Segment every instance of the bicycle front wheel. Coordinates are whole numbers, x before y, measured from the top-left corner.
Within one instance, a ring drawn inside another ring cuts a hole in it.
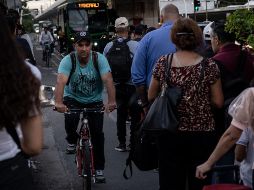
[[[85,141],[83,147],[82,152],[83,150],[83,190],[91,190],[91,181],[92,177],[91,174],[92,176],[91,169],[91,154],[89,146],[89,142],[87,141]]]
[[[50,57],[50,53],[47,49],[46,54],[46,66],[49,67],[49,61]]]

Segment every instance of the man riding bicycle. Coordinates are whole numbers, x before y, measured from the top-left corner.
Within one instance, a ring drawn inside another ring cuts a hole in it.
[[[74,38],[74,47],[75,51],[63,58],[59,65],[55,95],[55,106],[58,112],[67,112],[68,108],[93,108],[103,106],[102,91],[103,93],[103,83],[107,90],[108,100],[105,106],[105,110],[111,112],[116,108],[115,95],[115,90],[110,68],[107,59],[101,54],[97,52],[92,52],[92,41],[90,35],[86,32],[78,32]],[[105,165],[104,146],[103,119],[103,113],[89,113],[88,118],[94,151],[95,171],[97,181],[105,181],[103,170]],[[71,154],[75,153],[78,136],[76,132],[80,117],[78,113],[65,114],[65,128],[67,136],[66,139],[68,143],[66,151],[67,154]],[[75,70],[71,72],[74,65]],[[97,62],[97,69],[95,63],[95,62]],[[94,57],[96,54],[96,60]]]
[[[54,40],[51,34],[48,30],[48,27],[44,27],[44,31],[42,31],[39,38],[39,42],[43,49],[43,59],[45,62],[45,50],[47,43],[48,45],[48,46],[50,49],[50,53],[52,52],[51,48],[51,44],[55,41]]]

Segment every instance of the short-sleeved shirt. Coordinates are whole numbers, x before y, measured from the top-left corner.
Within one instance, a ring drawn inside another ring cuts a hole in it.
[[[240,167],[240,171],[241,179],[243,180],[244,184],[250,187],[252,187],[252,167],[254,160],[254,134],[251,128],[249,127],[247,128],[245,128],[242,133],[241,136],[236,144],[242,145],[246,147],[247,153],[245,158],[241,163]]]
[[[88,62],[84,67],[80,66],[80,64],[76,54],[75,52],[76,60],[76,68],[70,79],[70,82],[68,86],[66,85],[64,89],[64,97],[68,97],[73,98],[79,102],[85,104],[98,102],[102,101],[102,97],[103,83],[100,77],[109,72],[111,72],[107,59],[101,54],[97,52],[98,56],[98,64],[99,74],[95,68],[92,59],[92,51],[90,54],[90,58]],[[69,76],[72,67],[70,55],[66,55],[61,61],[58,69],[58,73],[61,73],[67,76]]]
[[[210,86],[216,82],[220,77],[220,73],[218,68],[214,61],[210,59],[203,59],[199,64],[181,67],[171,67],[170,74],[171,75],[168,84],[180,87],[182,90],[183,95],[181,100],[177,108],[178,109],[179,123],[179,131],[213,131],[215,128],[215,124],[212,113],[211,108],[211,93]],[[159,83],[162,84],[164,80],[165,76],[165,70],[166,56],[162,56],[159,60],[154,69],[153,73],[153,77],[161,82]],[[204,78],[200,77],[201,73],[202,65],[204,66]]]

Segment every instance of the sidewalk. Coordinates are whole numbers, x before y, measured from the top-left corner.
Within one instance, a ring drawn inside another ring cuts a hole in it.
[[[44,142],[44,146],[42,151],[40,155],[36,157],[34,157],[31,159],[39,162],[39,163],[35,165],[39,168],[37,170],[33,170],[33,174],[37,189],[38,190],[71,190],[74,188],[71,188],[71,183],[68,179],[68,173],[65,168],[64,164],[62,161],[61,156],[56,145],[53,135],[53,130],[51,125],[50,127],[50,123],[47,118],[48,118],[45,109],[53,109],[51,108],[44,108],[43,110],[42,108],[43,116]]]

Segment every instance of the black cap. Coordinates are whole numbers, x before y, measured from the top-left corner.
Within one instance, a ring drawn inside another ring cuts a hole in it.
[[[84,31],[79,31],[81,32],[77,32],[74,37],[74,43],[76,43],[82,40],[84,40],[90,42],[91,42],[92,38],[91,40],[91,37],[88,32]]]

